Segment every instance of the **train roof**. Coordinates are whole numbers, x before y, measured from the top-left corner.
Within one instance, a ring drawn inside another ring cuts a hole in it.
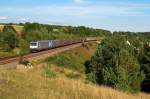
[[[33,42],[39,42],[50,41],[55,41],[53,40],[36,40],[34,41],[30,41]]]

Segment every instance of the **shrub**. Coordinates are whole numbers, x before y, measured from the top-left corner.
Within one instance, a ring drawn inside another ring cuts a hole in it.
[[[50,67],[48,67],[44,69],[44,76],[46,77],[53,78],[57,76],[55,72],[50,69]]]
[[[30,62],[26,60],[22,60],[24,61],[20,61],[19,64],[26,65],[24,66],[30,65]]]

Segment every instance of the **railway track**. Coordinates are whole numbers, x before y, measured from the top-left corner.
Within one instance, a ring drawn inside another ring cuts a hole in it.
[[[52,56],[65,51],[68,50],[81,46],[82,46],[82,43],[78,43],[74,44],[65,46],[52,49],[48,50],[35,53],[31,53],[23,56],[18,56],[10,58],[1,59],[0,62],[0,67],[13,68],[15,68],[19,62],[22,57],[22,60],[26,60],[30,61],[34,60],[43,59],[47,57]],[[87,41],[86,43],[88,43]]]
[[[52,49],[38,52],[34,53],[31,53],[21,56],[12,57],[8,58],[0,59],[0,67],[2,67],[15,68],[21,59],[22,60],[26,60],[30,61],[34,60],[43,59],[47,57],[52,56],[65,51],[68,50],[81,46],[82,46],[83,43],[79,42],[81,43],[71,44],[73,45],[68,45]],[[84,42],[85,44],[89,42],[94,42],[99,40],[90,40],[92,41],[88,41]]]

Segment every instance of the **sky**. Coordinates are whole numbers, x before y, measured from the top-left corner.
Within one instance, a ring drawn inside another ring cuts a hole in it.
[[[150,31],[150,0],[1,0],[0,5],[0,23],[8,23],[12,22],[16,23],[23,22],[35,22],[47,24],[65,25],[80,26],[86,26],[95,28],[106,29],[112,31],[126,31],[141,32],[145,32]]]

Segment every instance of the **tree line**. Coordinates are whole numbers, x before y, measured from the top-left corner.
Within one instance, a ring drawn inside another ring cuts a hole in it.
[[[11,52],[15,50],[13,49],[18,49],[21,54],[29,53],[29,43],[30,41],[39,40],[43,40],[66,39],[70,38],[85,37],[95,37],[99,36],[102,37],[111,35],[110,31],[99,29],[90,28],[82,26],[77,27],[69,26],[50,25],[44,24],[34,23],[30,23],[28,22],[26,23],[14,24],[12,23],[8,24],[4,24],[4,28],[3,29],[0,33],[0,51],[3,52]],[[23,26],[23,30],[21,33],[17,33],[17,32],[13,27],[12,25],[16,25]]]

